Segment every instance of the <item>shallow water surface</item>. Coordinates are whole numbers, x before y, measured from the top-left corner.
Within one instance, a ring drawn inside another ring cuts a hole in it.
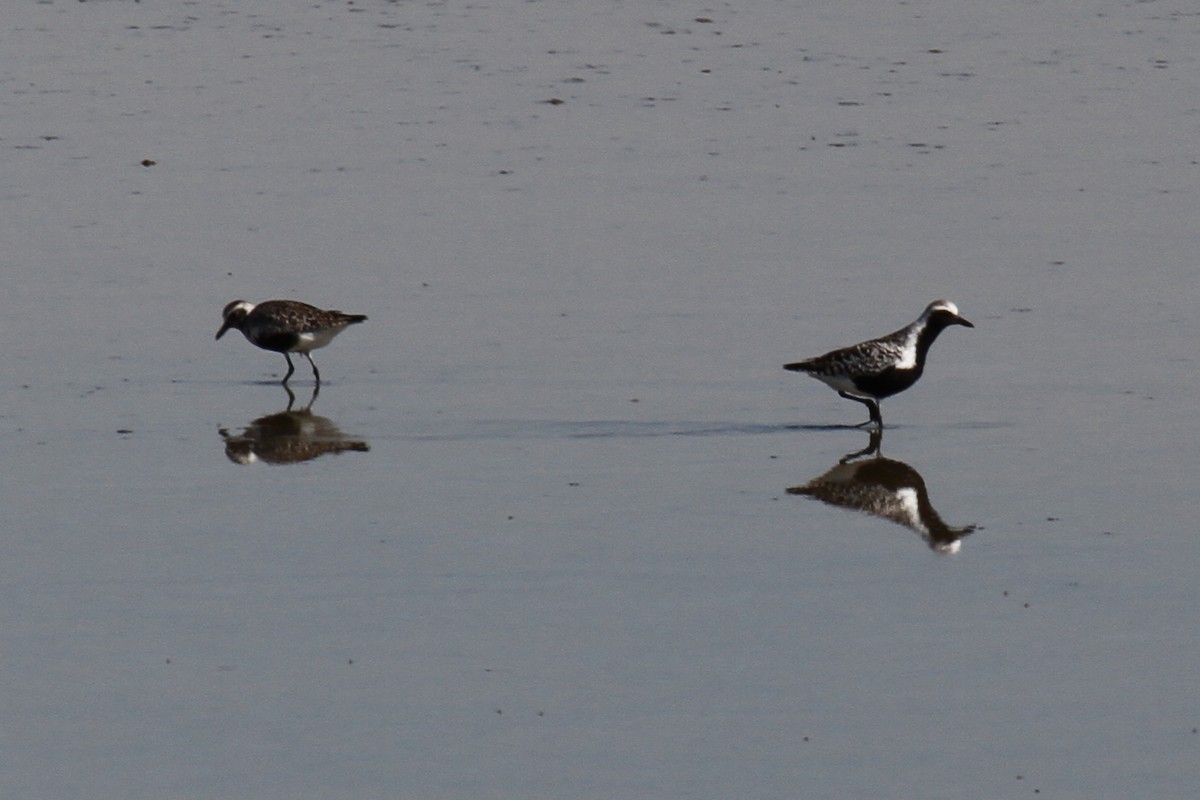
[[[1191,797],[1198,783],[1197,610],[1194,215],[1194,17],[1145,3],[1080,14],[1057,3],[1002,17],[974,2],[937,13],[856,1],[707,12],[669,1],[635,14],[620,4],[306,6],[97,3],[32,4],[5,16],[15,59],[0,74],[8,326],[0,427],[9,461],[0,491],[6,545],[0,607],[7,796],[360,798]],[[864,409],[780,365],[897,329],[944,295],[977,326],[943,333],[917,386],[883,402],[883,436],[856,428]],[[280,358],[233,336],[213,342],[223,305],[236,297],[298,299],[370,317],[314,355],[326,380],[317,394],[303,365],[284,390]]]

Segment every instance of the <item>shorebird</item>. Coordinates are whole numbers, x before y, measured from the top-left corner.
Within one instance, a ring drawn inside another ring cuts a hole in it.
[[[312,368],[316,383],[320,385],[320,375],[309,351],[328,345],[332,339],[350,325],[365,321],[367,316],[345,314],[336,310],[324,310],[305,303],[287,300],[273,300],[255,304],[242,300],[235,300],[226,305],[223,311],[224,322],[216,336],[218,340],[230,329],[240,330],[248,341],[260,348],[284,354],[289,368],[282,382],[285,386],[295,369],[288,353],[301,353],[307,358]]]
[[[908,389],[921,377],[929,348],[941,332],[950,325],[975,326],[960,315],[955,304],[946,300],[937,300],[927,306],[919,318],[911,324],[893,333],[802,361],[784,365],[784,369],[805,373],[833,388],[840,396],[867,405],[871,420],[860,424],[883,427],[879,405],[880,400]]]

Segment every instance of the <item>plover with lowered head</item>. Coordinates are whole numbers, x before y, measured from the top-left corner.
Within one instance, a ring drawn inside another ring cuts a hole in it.
[[[248,341],[260,348],[284,354],[289,369],[281,382],[286,385],[295,368],[288,353],[301,353],[307,358],[312,368],[316,383],[320,385],[320,374],[309,352],[325,346],[349,325],[365,321],[367,316],[346,314],[336,310],[324,310],[302,302],[286,300],[273,300],[255,304],[242,300],[235,300],[226,305],[223,311],[224,322],[216,336],[218,340],[230,329],[240,330]]]
[[[784,365],[784,369],[805,373],[833,388],[841,397],[862,403],[869,408],[870,420],[861,424],[883,427],[879,405],[880,400],[908,389],[921,377],[929,348],[941,332],[951,324],[974,328],[973,324],[961,316],[955,304],[946,300],[938,300],[929,304],[919,318],[908,326],[885,336],[833,351],[811,359]]]

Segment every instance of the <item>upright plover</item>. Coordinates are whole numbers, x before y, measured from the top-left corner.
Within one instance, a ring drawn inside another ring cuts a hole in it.
[[[273,300],[255,304],[242,300],[234,300],[223,309],[224,322],[216,336],[218,340],[231,328],[240,330],[251,343],[263,349],[283,353],[289,368],[282,382],[285,386],[295,369],[288,353],[302,353],[311,364],[316,384],[320,384],[320,374],[311,357],[310,351],[325,346],[349,325],[366,321],[366,315],[352,315],[333,310],[323,310],[305,303],[287,300]]]
[[[803,361],[784,365],[784,369],[806,373],[833,388],[841,397],[862,403],[869,408],[870,420],[861,425],[874,424],[882,429],[879,401],[911,387],[921,376],[929,348],[942,330],[951,325],[975,326],[960,315],[954,303],[944,300],[937,300],[930,304],[915,322],[893,333]]]

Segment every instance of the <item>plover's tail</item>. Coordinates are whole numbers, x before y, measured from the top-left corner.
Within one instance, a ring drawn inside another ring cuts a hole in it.
[[[800,372],[807,372],[811,371],[813,365],[811,361],[804,361],[786,364],[782,367],[786,370]]]
[[[363,322],[367,320],[367,316],[359,314],[345,314],[339,311],[332,311],[328,313],[338,315],[340,318],[339,322],[345,324],[353,324]]]

